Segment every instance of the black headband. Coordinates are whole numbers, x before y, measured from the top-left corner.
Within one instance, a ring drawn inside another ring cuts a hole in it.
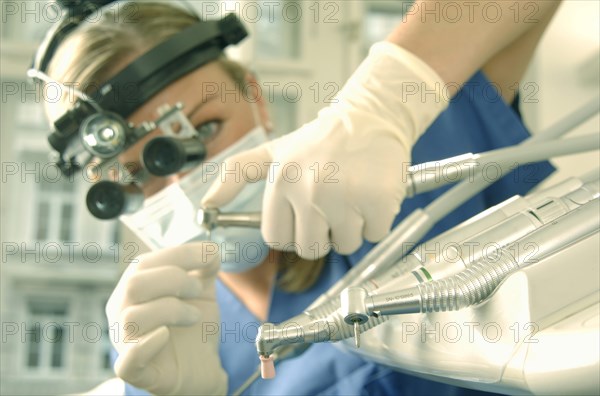
[[[105,110],[116,112],[125,118],[162,89],[180,77],[217,58],[221,55],[224,48],[231,44],[236,44],[248,35],[246,30],[234,14],[230,14],[221,20],[199,22],[178,33],[141,56],[104,84],[93,96],[97,103]]]
[[[115,0],[56,0],[59,6],[63,15],[60,21],[48,31],[36,53],[31,68],[46,73],[48,65],[58,47],[75,28],[80,25],[82,21],[94,12],[103,7],[111,3],[115,2]]]

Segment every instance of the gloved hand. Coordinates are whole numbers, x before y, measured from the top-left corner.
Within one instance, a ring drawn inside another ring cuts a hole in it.
[[[274,248],[288,250],[292,245],[301,257],[315,259],[326,254],[332,245],[341,254],[351,253],[360,247],[364,238],[374,242],[383,238],[388,232],[405,196],[406,171],[409,165],[412,145],[447,105],[448,98],[443,94],[444,83],[436,72],[413,54],[390,42],[380,42],[373,46],[368,56],[347,82],[336,98],[337,102],[321,110],[316,119],[290,134],[229,158],[222,167],[220,176],[203,199],[202,206],[212,208],[222,206],[234,198],[246,183],[268,176],[264,199],[261,228],[265,241]]]
[[[219,335],[219,312],[215,297],[215,277],[219,268],[220,258],[217,245],[209,242],[198,242],[161,250],[139,256],[125,271],[107,304],[106,311],[110,328],[119,330],[112,333],[110,338],[119,355],[115,365],[116,374],[129,383],[157,394],[183,395],[188,394],[225,394],[227,390],[227,376],[221,366],[218,353]]]

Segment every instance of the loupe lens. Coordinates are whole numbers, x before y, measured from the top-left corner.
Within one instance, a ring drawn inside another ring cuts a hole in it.
[[[142,156],[142,161],[146,169],[152,174],[158,176],[166,176],[187,170],[200,164],[206,156],[206,150],[204,145],[199,139],[179,139],[168,137],[158,137],[153,139],[145,145]]]
[[[80,134],[83,144],[87,151],[100,158],[110,158],[115,156],[122,152],[126,143],[126,133],[128,128],[123,119],[116,115],[111,113],[98,113],[87,117],[80,127]]]
[[[100,181],[89,189],[86,199],[86,203],[89,211],[97,218],[104,220],[116,218],[122,214],[131,213],[142,207],[144,198],[143,193],[140,188],[134,185],[122,185],[108,181]]]

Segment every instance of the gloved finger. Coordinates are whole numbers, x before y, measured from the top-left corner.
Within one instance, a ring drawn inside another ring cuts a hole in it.
[[[202,286],[200,282],[197,278],[191,276],[185,271],[178,267],[170,266],[163,266],[139,271],[132,275],[127,284],[125,294],[126,299],[129,304],[138,304],[157,299],[163,297],[172,296],[185,299],[192,298],[199,298],[202,294]]]
[[[263,200],[261,224],[261,232],[266,243],[273,249],[282,250],[294,251],[294,213],[291,205],[284,195],[274,192],[274,185],[271,183],[267,185]]]
[[[268,142],[259,146],[235,155],[225,160],[221,168],[220,174],[217,180],[215,180],[201,201],[201,206],[208,208],[217,208],[223,206],[232,200],[244,187],[247,183],[256,182],[267,177],[272,157],[268,149]]]
[[[331,247],[329,236],[329,226],[324,215],[318,211],[315,207],[312,206],[295,211],[295,241],[298,245],[297,253],[301,257],[310,260],[315,260],[326,255],[330,251]]]
[[[202,315],[199,309],[192,305],[173,297],[165,297],[142,304],[130,306],[124,309],[120,314],[120,322],[124,331],[124,341],[139,338],[159,327],[164,326],[188,326],[196,323],[201,319]]]
[[[354,210],[349,208],[347,211],[344,221],[334,225],[331,225],[331,239],[334,250],[341,254],[346,255],[353,253],[362,245],[363,240],[363,236],[362,236],[364,221],[360,214]]]
[[[370,242],[377,242],[383,239],[390,231],[393,221],[400,209],[400,205],[394,199],[393,202],[375,202],[371,205],[365,205],[361,210],[364,220],[364,225],[363,234],[364,238]]]
[[[155,252],[144,254],[138,257],[137,269],[142,270],[164,266],[177,266],[186,271],[199,270],[202,276],[209,277],[215,275],[218,271],[220,264],[219,246],[215,242],[201,241],[163,249]]]
[[[159,377],[159,373],[157,369],[149,363],[168,343],[169,339],[169,332],[168,328],[163,326],[158,328],[126,346],[128,347],[120,353],[115,363],[114,369],[117,376],[137,387],[146,388],[150,387]]]

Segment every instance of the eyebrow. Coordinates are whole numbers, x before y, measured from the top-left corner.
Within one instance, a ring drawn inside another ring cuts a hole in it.
[[[214,100],[218,98],[218,94],[215,93],[208,96],[202,101],[196,104],[186,115],[186,117],[190,117],[195,113],[203,106],[207,104],[209,102]]]

